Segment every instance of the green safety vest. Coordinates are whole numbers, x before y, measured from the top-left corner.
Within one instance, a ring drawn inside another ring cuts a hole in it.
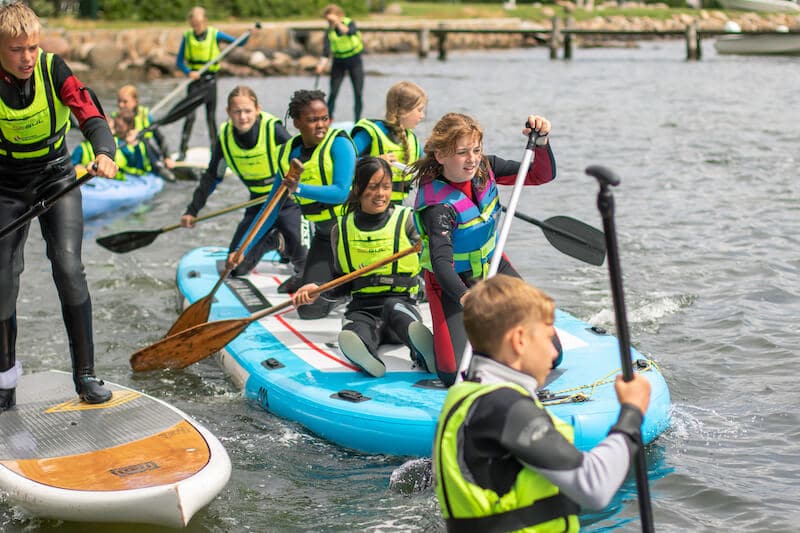
[[[151,125],[148,107],[137,105],[136,112],[134,118],[134,129],[141,131]],[[153,137],[153,131],[148,131],[144,136],[144,138],[149,138]],[[114,118],[118,115],[119,111],[113,111],[110,117]]]
[[[85,140],[80,143],[79,147],[81,148],[81,157],[80,164],[88,168],[89,164],[93,162],[96,157],[92,145],[88,140]],[[121,180],[125,180],[125,174],[123,170],[127,163],[127,161],[121,150],[116,150],[114,159],[119,169],[114,179]]]
[[[258,195],[268,194],[272,188],[272,182],[277,170],[278,144],[277,146],[275,127],[281,122],[275,116],[261,111],[258,138],[253,148],[245,149],[239,146],[234,139],[234,132],[235,128],[230,120],[224,123],[221,127],[219,138],[226,163],[239,177],[251,193]]]
[[[475,401],[485,395],[501,388],[511,388],[530,398],[529,393],[522,387],[513,383],[503,383],[489,386],[464,380],[449,389],[437,424],[433,458],[436,478],[436,493],[449,530],[504,531],[511,529],[534,533],[577,532],[579,528],[578,505],[561,494],[559,488],[533,469],[524,466],[519,472],[512,488],[506,494],[497,494],[472,482],[469,472],[464,472],[459,461],[462,451],[462,426],[468,416]],[[548,413],[556,428],[570,443],[575,439],[572,426]],[[503,522],[514,517],[514,527],[508,527],[509,522]],[[544,408],[537,398],[531,398],[539,407]]]
[[[408,166],[419,158],[419,142],[417,137],[411,129],[406,129],[406,141],[409,157],[406,157],[406,147],[393,141],[374,121],[367,119],[362,119],[353,126],[352,137],[356,134],[357,129],[362,128],[371,138],[369,155],[377,157],[383,154],[395,154],[396,160]],[[391,197],[392,202],[401,203],[409,194],[414,174],[405,172],[392,166],[392,173],[393,191]]]
[[[363,51],[364,48],[363,41],[360,31],[358,31],[353,35],[346,34],[344,35],[339,35],[334,28],[329,28],[328,35],[331,52],[334,58],[339,59],[343,59],[351,57]],[[348,27],[352,19],[345,16],[342,20],[342,24]]]
[[[385,225],[380,229],[368,231],[359,229],[355,223],[354,213],[348,213],[337,220],[339,235],[337,246],[337,254],[340,270],[346,274],[412,246],[405,229],[408,218],[412,212],[412,208],[401,206],[392,206],[393,211]],[[355,279],[352,283],[351,293],[369,294],[384,293],[396,293],[415,294],[419,288],[418,275],[421,269],[417,254],[409,254],[390,264],[384,266],[367,275]]]
[[[143,175],[152,171],[152,166],[147,153],[145,145],[142,141],[138,141],[136,145],[131,146],[123,142],[118,143],[117,153],[122,155],[123,164],[120,164],[116,157],[115,159],[121,171],[127,174],[138,175]],[[144,166],[144,168],[133,167],[134,161],[128,161],[125,151],[131,151],[139,154]]]
[[[334,165],[331,150],[334,139],[341,136],[353,142],[344,130],[329,128],[323,140],[316,146],[309,159],[304,164],[304,169],[300,178],[300,185],[326,186],[332,184]],[[320,222],[333,219],[340,216],[343,212],[343,204],[327,204],[297,195],[295,195],[295,201],[299,204],[303,217],[312,222]],[[280,147],[279,160],[280,169],[283,175],[287,174],[290,168],[290,156],[293,149],[302,143],[302,137],[298,134]]]
[[[199,70],[210,61],[218,56],[221,53],[217,39],[218,30],[210,26],[207,27],[206,38],[199,42],[194,34],[193,30],[189,30],[184,33],[184,60],[189,69],[195,71]],[[217,62],[209,67],[208,72],[216,72],[220,70],[220,64]]]
[[[60,99],[53,84],[52,65],[54,55],[38,49],[37,64],[34,68],[34,97],[30,105],[22,109],[11,109],[0,99],[0,155],[17,159],[31,159],[43,157],[62,147],[65,137],[70,125],[69,116],[70,110]]]

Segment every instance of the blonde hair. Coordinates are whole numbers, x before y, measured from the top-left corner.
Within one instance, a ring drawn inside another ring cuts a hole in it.
[[[41,24],[38,17],[32,9],[26,5],[20,2],[15,2],[4,6],[0,7],[0,38],[16,38],[24,35],[31,36],[39,34],[41,29]]]
[[[471,288],[464,299],[463,312],[463,321],[468,338],[475,351],[490,356],[499,351],[505,336],[512,328],[534,321],[549,324],[554,323],[555,305],[554,300],[542,291],[528,284],[523,279],[501,274],[480,282]]]
[[[386,106],[385,123],[390,132],[395,138],[399,140],[404,149],[405,161],[410,163],[411,159],[407,139],[407,133],[405,128],[401,127],[400,122],[401,117],[407,114],[427,102],[427,96],[424,90],[417,85],[409,81],[401,81],[394,84],[388,91],[386,97]]]
[[[232,100],[233,98],[241,96],[247,97],[252,100],[256,107],[258,107],[258,99],[256,94],[253,89],[248,86],[242,85],[234,87],[228,95],[227,100],[227,107],[231,107]]]
[[[334,14],[342,18],[345,14],[343,8],[336,4],[329,4],[324,8],[322,14],[324,18],[329,14]]]
[[[188,14],[187,18],[190,23],[195,17],[201,20],[207,21],[206,9],[200,6],[196,6],[191,8]]]
[[[124,95],[130,97],[138,103],[139,99],[138,98],[138,94],[137,90],[135,86],[128,84],[130,85],[125,85],[121,87],[118,91],[118,97]]]
[[[442,166],[436,159],[437,151],[443,155],[450,155],[454,153],[458,140],[465,136],[476,138],[480,144],[483,140],[483,132],[481,127],[472,117],[459,113],[448,113],[439,119],[425,143],[424,148],[424,156],[411,165],[411,172],[417,172],[416,179],[422,184],[430,182],[442,173]],[[478,178],[478,189],[484,188],[489,178],[485,157],[483,156],[476,174]]]

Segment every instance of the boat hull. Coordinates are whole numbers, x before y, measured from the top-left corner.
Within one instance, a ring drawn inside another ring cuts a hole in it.
[[[150,200],[163,189],[163,179],[153,174],[146,174],[141,176],[133,175],[127,175],[125,180],[113,180],[101,178],[94,178],[81,186],[83,215],[85,219],[92,219],[135,207],[142,203]]]

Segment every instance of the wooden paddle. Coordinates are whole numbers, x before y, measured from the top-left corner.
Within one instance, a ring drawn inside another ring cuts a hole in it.
[[[222,320],[200,324],[163,339],[134,353],[129,361],[134,372],[168,368],[179,369],[201,360],[218,351],[244,331],[250,323],[292,306],[292,301],[288,300],[282,303],[253,314],[247,318]],[[418,253],[421,249],[421,242],[416,245],[328,282],[309,292],[311,297],[341,285],[412,253]]]
[[[150,244],[161,234],[172,231],[181,227],[180,223],[153,230],[134,230],[122,232],[97,238],[96,241],[99,245],[115,253],[124,253],[141,248]],[[213,212],[196,218],[195,222],[203,221],[244,208],[246,208],[263,203],[269,195],[265,195],[260,197]]]
[[[585,173],[596,178],[600,186],[597,203],[603,220],[604,232],[609,259],[608,264],[617,330],[623,379],[627,381],[633,380],[633,371],[629,330],[625,306],[622,274],[618,249],[614,217],[615,206],[611,187],[619,185],[620,181],[613,171],[601,166],[595,165],[585,169]],[[642,532],[653,533],[654,524],[647,473],[647,465],[644,446],[639,435],[637,452],[633,459],[635,472]]]
[[[214,295],[235,266],[227,266],[225,270],[221,275],[209,294],[194,303],[184,310],[167,333],[167,337],[200,324],[207,322]],[[275,193],[271,201],[263,210],[245,237],[235,254],[232,263],[236,264],[240,263],[248,247],[272,212],[283,200],[285,195],[288,191],[286,184],[282,183]],[[290,164],[290,169],[288,175],[298,179],[303,170],[304,166],[298,159],[293,159]]]

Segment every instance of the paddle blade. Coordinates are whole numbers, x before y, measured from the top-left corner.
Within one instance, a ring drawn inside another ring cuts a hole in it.
[[[196,326],[207,322],[212,304],[213,294],[210,294],[205,297],[195,302],[185,309],[178,318],[167,333],[166,337],[172,336],[178,333]]]
[[[99,245],[115,253],[124,253],[141,248],[150,244],[163,232],[160,230],[133,230],[97,238],[96,241]]]
[[[134,353],[129,361],[134,371],[146,371],[160,369],[179,369],[184,368],[217,352],[246,329],[252,319],[244,318],[242,319],[230,319],[200,324],[175,335],[169,336],[153,344]]]
[[[602,231],[576,219],[565,216],[555,216],[546,220],[541,226],[545,236],[550,243],[561,252],[592,265],[602,265],[605,259],[606,252],[604,236]]]

